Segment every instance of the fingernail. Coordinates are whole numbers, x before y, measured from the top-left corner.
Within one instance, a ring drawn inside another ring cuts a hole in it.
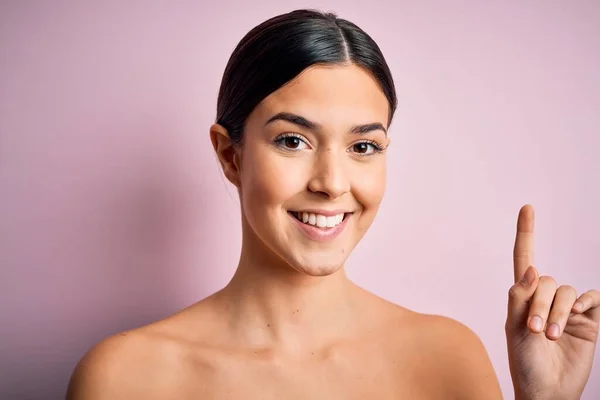
[[[542,318],[536,315],[531,318],[530,325],[533,330],[537,332],[541,332],[543,327],[543,323]]]
[[[580,302],[576,302],[573,307],[576,311],[581,311],[583,308],[583,304]]]
[[[547,330],[547,334],[550,336],[554,337],[558,337],[560,334],[560,330],[559,326],[555,323],[554,323],[550,325],[550,326]]]

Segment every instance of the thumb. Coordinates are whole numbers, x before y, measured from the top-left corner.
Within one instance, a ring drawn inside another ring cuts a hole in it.
[[[508,308],[506,324],[505,328],[508,335],[528,329],[527,324],[530,302],[536,290],[539,279],[539,275],[537,271],[533,266],[529,266],[525,272],[522,278],[511,287],[508,294]]]

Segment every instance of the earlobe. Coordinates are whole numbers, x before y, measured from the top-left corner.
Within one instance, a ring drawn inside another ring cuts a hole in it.
[[[227,131],[221,124],[213,124],[210,129],[210,137],[213,147],[221,165],[224,174],[229,181],[237,187],[239,187],[239,158]]]

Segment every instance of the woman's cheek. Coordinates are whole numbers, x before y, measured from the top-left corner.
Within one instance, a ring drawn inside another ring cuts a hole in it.
[[[365,209],[377,208],[381,202],[385,191],[386,179],[386,170],[384,165],[374,165],[369,168],[364,168],[353,173],[354,181],[352,186],[355,198],[363,205]]]
[[[306,189],[307,183],[302,161],[295,158],[272,155],[265,155],[255,159],[252,166],[247,172],[247,178],[243,186],[252,198],[263,204],[277,205],[285,203],[291,198]]]

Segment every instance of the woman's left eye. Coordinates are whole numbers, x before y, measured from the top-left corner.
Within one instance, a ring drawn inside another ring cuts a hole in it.
[[[352,147],[352,151],[358,154],[363,155],[368,155],[372,154],[376,152],[381,152],[382,150],[380,146],[375,143],[369,142],[358,142],[360,143],[355,143]]]

